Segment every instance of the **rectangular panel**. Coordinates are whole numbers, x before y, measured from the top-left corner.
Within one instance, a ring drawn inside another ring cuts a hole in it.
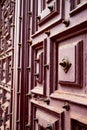
[[[59,82],[60,84],[71,85],[78,86],[82,87],[83,77],[83,73],[82,75],[83,71],[82,72],[83,68],[83,42],[81,41],[76,42],[71,44],[65,44],[59,47],[59,70],[58,69]]]
[[[31,78],[32,82],[31,80],[32,88],[35,88],[31,90],[33,91],[32,92],[40,93],[40,91],[42,95],[43,93],[43,42],[39,43],[38,43],[32,47],[32,62],[31,71],[32,77],[31,75],[32,80]]]
[[[71,63],[71,66],[70,68],[66,73],[64,69],[66,69],[61,65],[59,65],[59,81],[64,81],[75,82],[75,44],[69,44],[71,45],[67,45],[61,46],[59,48],[59,64],[64,62],[64,63],[68,61]]]

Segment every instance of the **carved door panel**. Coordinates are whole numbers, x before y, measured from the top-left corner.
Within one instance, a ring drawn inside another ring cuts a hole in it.
[[[56,114],[51,112],[52,111],[45,111],[42,109],[37,108],[36,113],[34,120],[35,130],[63,130],[63,126],[62,123],[64,123],[63,120],[63,112],[57,113]]]

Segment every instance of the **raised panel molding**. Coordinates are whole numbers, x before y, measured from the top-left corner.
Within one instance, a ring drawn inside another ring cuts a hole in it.
[[[83,77],[83,70],[82,72],[83,68],[83,41],[78,41],[77,43],[73,43],[71,46],[69,45],[70,46],[66,45],[64,46],[59,48],[59,62],[61,62],[61,61],[64,57],[64,56],[68,57],[71,63],[71,67],[69,69],[67,73],[64,72],[63,67],[62,68],[59,64],[59,73],[58,71],[59,79],[59,84],[63,85],[67,85],[71,86],[70,85],[82,87]]]
[[[55,17],[55,16],[60,14],[60,0],[55,0],[53,3],[53,0],[51,5],[51,1],[49,4],[48,2],[47,8],[43,11],[44,12],[40,15],[43,16],[40,21],[39,24],[39,26],[43,25],[44,23],[48,21],[52,18]],[[49,9],[49,7],[53,7],[53,9],[49,11],[48,7]],[[45,12],[46,12],[46,13],[45,14]],[[47,12],[48,12],[48,13],[47,14]],[[46,15],[46,16],[45,17],[45,15]]]
[[[34,114],[33,117],[34,119],[33,120],[35,124],[35,130],[38,130],[40,128],[42,130],[43,127],[43,130],[46,129],[52,128],[50,129],[54,130],[58,130],[56,129],[60,130],[64,130],[64,113],[63,109],[47,105],[42,101],[31,99],[31,103],[35,106],[32,108],[35,108],[34,111],[35,116]]]

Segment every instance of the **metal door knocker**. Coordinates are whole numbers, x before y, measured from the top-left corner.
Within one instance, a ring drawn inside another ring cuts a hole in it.
[[[63,61],[59,63],[59,66],[60,64],[63,69],[65,73],[67,73],[71,66],[71,64],[68,58],[69,57],[65,57],[61,60]]]

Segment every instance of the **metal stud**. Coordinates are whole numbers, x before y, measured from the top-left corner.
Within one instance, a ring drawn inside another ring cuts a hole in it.
[[[39,73],[35,73],[34,76],[38,77],[39,75]]]
[[[17,120],[16,123],[20,123],[20,120]]]
[[[48,106],[50,102],[49,98],[45,98],[47,99],[43,99],[45,100],[43,101],[47,103]]]
[[[67,110],[65,111],[69,111],[70,110],[70,106],[68,102],[65,102],[63,108]]]
[[[44,64],[44,67],[48,69],[49,69],[49,65],[48,64]]]
[[[26,96],[30,98],[32,97],[31,93],[27,93]]]
[[[16,93],[19,95],[22,93],[19,91]]]
[[[31,68],[29,66],[27,67],[25,68],[30,71]]]
[[[50,30],[48,30],[44,32],[46,33],[44,34],[47,34],[47,36],[50,36]]]
[[[9,26],[11,27],[15,27],[15,24],[13,23]]]
[[[22,20],[22,16],[19,16],[19,19]]]
[[[25,125],[27,126],[25,127],[30,128],[30,124],[29,123]]]
[[[38,118],[34,118],[34,122],[37,122],[38,124]]]
[[[28,11],[29,16],[32,16],[32,12],[30,11]]]
[[[20,43],[17,45],[20,47],[22,47],[22,44]]]
[[[16,68],[19,70],[21,70],[21,67]]]
[[[66,27],[68,27],[70,23],[70,21],[68,20],[62,20],[62,23],[65,24]]]
[[[48,6],[48,8],[52,13],[53,9],[53,6]]]
[[[35,62],[39,62],[39,59],[35,59]]]
[[[27,40],[27,42],[30,46],[32,44],[32,40]]]
[[[51,124],[48,124],[46,128],[46,130],[52,130],[52,128]]]
[[[11,70],[14,70],[14,67],[12,67]]]
[[[36,16],[37,20],[39,20],[40,22],[41,16]]]

